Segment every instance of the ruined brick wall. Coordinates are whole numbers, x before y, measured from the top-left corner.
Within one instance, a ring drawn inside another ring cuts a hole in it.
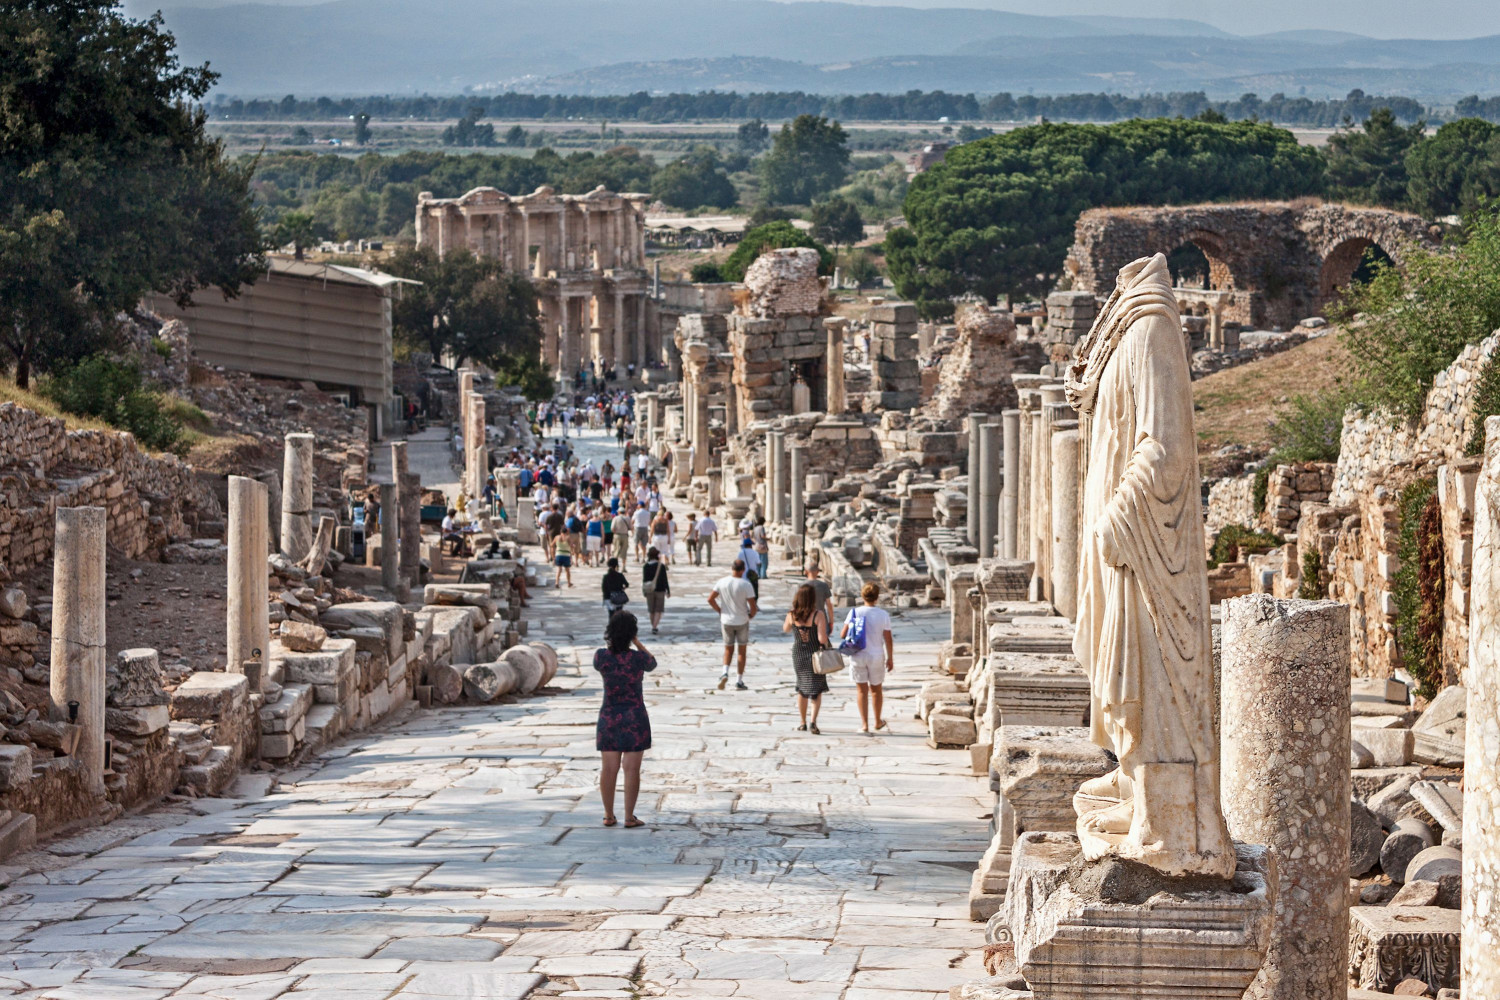
[[[1012,374],[1017,371],[1035,371],[1043,362],[1040,345],[1030,342],[1018,343],[1015,318],[1010,312],[991,308],[981,303],[961,303],[955,314],[955,339],[942,361],[933,395],[921,407],[920,415],[938,422],[960,422],[971,412],[998,413],[1018,405]]]
[[[222,521],[222,507],[190,466],[171,455],[154,456],[141,451],[129,433],[86,430],[69,432],[63,422],[8,402],[0,405],[0,558],[9,574],[21,573],[51,558],[56,508],[76,506],[103,506],[108,511],[108,543],[133,559],[159,549],[172,540],[191,538],[201,522]]]
[[[1335,462],[1307,462],[1279,465],[1270,472],[1267,483],[1264,523],[1268,530],[1286,537],[1296,534],[1303,502],[1324,503],[1330,498],[1334,478]]]
[[[1426,222],[1418,216],[1385,210],[1330,204],[1252,203],[1248,204],[1093,209],[1080,215],[1066,265],[1073,278],[1073,289],[1105,297],[1113,288],[1120,268],[1139,257],[1158,252],[1168,253],[1191,242],[1209,259],[1209,288],[1230,292],[1223,319],[1263,327],[1278,325],[1288,328],[1301,318],[1320,312],[1334,292],[1350,278],[1365,248],[1376,244],[1398,262],[1409,241],[1431,239]]]

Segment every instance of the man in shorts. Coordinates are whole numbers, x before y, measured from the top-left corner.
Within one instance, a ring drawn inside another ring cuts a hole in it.
[[[650,526],[652,518],[651,514],[644,505],[638,505],[633,515],[634,534],[638,559],[644,563],[650,540]]]
[[[708,603],[720,616],[724,645],[724,660],[718,689],[723,690],[727,684],[730,664],[737,645],[738,655],[736,690],[747,690],[744,680],[749,636],[749,622],[759,611],[754,589],[745,578],[746,565],[742,560],[734,560],[731,575],[721,578],[715,585],[708,598]]]
[[[612,533],[613,555],[619,561],[622,568],[627,564],[633,526],[631,519],[622,509],[615,515],[611,524]]]

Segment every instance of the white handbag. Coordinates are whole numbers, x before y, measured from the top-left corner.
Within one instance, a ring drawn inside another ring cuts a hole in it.
[[[813,658],[813,668],[815,673],[823,675],[832,674],[844,669],[845,665],[843,657],[836,649],[828,648],[815,652]]]

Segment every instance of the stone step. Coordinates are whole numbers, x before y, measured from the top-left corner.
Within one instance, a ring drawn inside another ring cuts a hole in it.
[[[33,814],[8,810],[0,811],[0,860],[4,860],[12,855],[32,849],[36,843],[36,822]]]
[[[345,732],[346,724],[344,712],[341,706],[332,704],[316,704],[307,713],[303,721],[305,726],[304,737],[305,747],[309,749],[325,745],[335,740]]]
[[[202,762],[182,768],[180,772],[181,783],[191,787],[201,795],[216,796],[223,792],[238,774],[234,756],[234,748],[226,746],[214,746]]]

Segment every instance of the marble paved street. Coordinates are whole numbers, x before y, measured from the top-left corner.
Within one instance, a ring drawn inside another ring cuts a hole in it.
[[[509,705],[424,710],[340,744],[269,789],[251,787],[243,798],[194,802],[194,810],[129,818],[0,867],[0,995],[34,998],[286,1000],[572,997],[747,997],[762,1000],[928,1000],[981,973],[982,926],[967,921],[966,883],[989,838],[985,783],[969,774],[967,753],[929,749],[910,702],[947,628],[942,611],[902,611],[896,619],[898,661],[887,702],[891,731],[862,736],[848,678],[835,676],[818,736],[797,732],[788,641],[778,630],[792,591],[789,580],[766,581],[766,609],[755,621],[747,692],[715,689],[722,649],[706,593],[719,571],[684,566],[680,553],[661,636],[642,636],[661,662],[646,684],[656,743],[646,758],[639,829],[602,828],[593,730],[601,688],[590,662],[604,619],[598,601],[598,570],[575,570],[576,589],[542,590],[530,610],[531,635],[557,643],[565,663],[549,692]],[[640,609],[638,568],[628,567]]]

